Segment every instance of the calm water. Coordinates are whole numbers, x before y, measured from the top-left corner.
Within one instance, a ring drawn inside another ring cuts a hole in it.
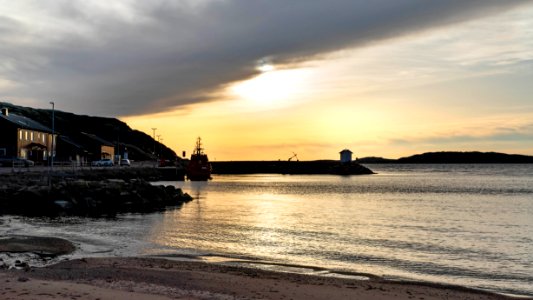
[[[533,295],[533,165],[367,165],[379,175],[346,177],[334,176],[303,176],[273,175],[217,176],[209,183],[165,182],[180,187],[198,199],[174,210],[150,215],[125,215],[113,220],[92,220],[73,218],[54,220],[2,217],[2,234],[40,234],[64,237],[76,242],[81,249],[73,256],[185,254],[230,257],[327,268],[331,270],[370,273],[393,279],[407,279],[456,284],[512,294]]]

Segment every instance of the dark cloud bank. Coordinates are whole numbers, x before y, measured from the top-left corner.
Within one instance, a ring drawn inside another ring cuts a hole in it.
[[[436,27],[477,18],[500,12],[532,1],[470,0],[429,1],[425,0],[356,0],[302,1],[270,0],[238,1],[224,0],[204,1],[202,5],[189,6],[179,1],[139,1],[129,4],[128,17],[75,1],[50,1],[46,4],[38,2],[43,15],[60,24],[47,32],[37,30],[32,24],[20,23],[12,16],[0,15],[0,78],[19,84],[13,88],[0,86],[0,95],[3,101],[9,101],[9,97],[33,98],[43,101],[43,105],[53,98],[65,110],[81,113],[105,115],[130,115],[161,111],[195,102],[212,100],[211,93],[226,84],[253,76],[258,59],[267,57],[279,64],[295,63],[340,49],[359,46]]]

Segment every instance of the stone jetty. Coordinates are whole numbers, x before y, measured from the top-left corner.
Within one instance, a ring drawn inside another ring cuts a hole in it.
[[[328,160],[319,160],[317,161],[222,161],[212,162],[213,174],[256,174],[260,173],[269,174],[285,174],[304,175],[321,174],[344,175],[369,175],[375,173],[366,167],[355,162],[347,163],[343,164],[338,161]]]
[[[108,172],[108,170],[70,173],[58,173],[50,177],[43,173],[25,173],[5,174],[1,176],[0,187],[0,214],[22,215],[29,216],[53,216],[70,215],[95,217],[104,216],[113,216],[119,213],[131,212],[136,213],[146,213],[164,210],[169,207],[175,207],[192,200],[192,197],[173,186],[166,186],[152,185],[150,181],[160,179],[157,175],[148,169],[144,172],[139,170],[133,170],[126,172]]]

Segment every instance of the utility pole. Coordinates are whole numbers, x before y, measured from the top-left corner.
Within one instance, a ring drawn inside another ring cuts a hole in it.
[[[156,145],[155,134],[155,130],[156,132],[157,128],[151,128],[153,131],[153,154],[152,152],[154,159],[154,169],[157,165],[157,159],[155,153]]]
[[[55,104],[52,100],[50,103],[52,106],[52,136],[51,163],[51,170],[53,171],[54,164],[55,148]]]
[[[121,159],[120,152],[120,127],[119,129],[118,127],[114,129],[117,131],[117,152],[115,153],[115,157],[113,158],[114,162],[116,158],[118,158],[118,162],[115,163],[118,163],[120,166],[120,157]]]
[[[154,139],[153,148],[153,154],[155,155],[156,142],[155,137],[156,139],[155,131],[158,129],[156,128],[151,128],[153,131],[153,141]]]
[[[48,170],[48,186],[50,190],[52,186],[52,179],[51,177],[53,172],[54,158],[55,140],[54,142],[55,130],[55,104],[53,101],[49,102],[52,106],[52,135],[51,148],[52,148],[50,152],[51,157],[50,164]]]
[[[162,145],[163,147],[162,143],[163,139],[162,136],[159,140],[159,145],[160,143],[159,148],[159,156],[161,160],[162,158]]]
[[[159,148],[161,147],[160,144],[160,139],[161,135],[157,135],[157,140]],[[159,159],[159,156],[158,157]]]

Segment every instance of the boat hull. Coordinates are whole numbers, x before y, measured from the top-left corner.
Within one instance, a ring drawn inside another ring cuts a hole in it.
[[[206,161],[191,161],[187,167],[186,172],[187,179],[193,181],[206,181],[211,179],[211,173],[212,169],[210,163]]]
[[[188,180],[193,181],[206,181],[211,179],[211,175],[210,172],[187,172],[187,174],[186,175]]]
[[[193,181],[207,181],[211,179],[211,177],[208,173],[207,175],[205,174],[188,174],[187,177],[188,180]]]
[[[212,168],[207,156],[202,150],[201,144],[201,140],[202,139],[198,138],[195,149],[192,155],[191,154],[191,159],[186,169],[186,175],[188,180],[195,181],[206,181],[211,179]]]

